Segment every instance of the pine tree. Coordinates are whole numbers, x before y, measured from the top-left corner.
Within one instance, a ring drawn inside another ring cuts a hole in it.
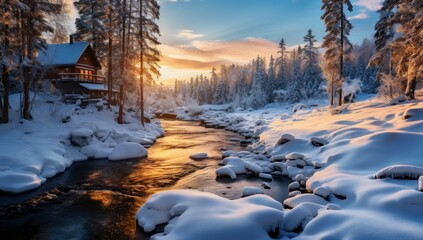
[[[324,71],[326,78],[328,81],[328,90],[330,97],[331,105],[334,105],[335,92],[337,89],[339,96],[338,95],[340,101],[338,105],[342,104],[342,90],[344,59],[344,55],[349,54],[352,48],[352,45],[348,39],[348,36],[352,27],[351,23],[348,20],[344,12],[344,5],[346,5],[349,12],[351,12],[353,8],[350,0],[322,0],[323,4],[322,9],[324,13],[321,18],[324,20],[327,34],[324,39],[322,47],[326,48],[324,56],[325,64]]]
[[[286,91],[285,97],[286,101],[291,102],[298,102],[302,100],[303,99],[301,91],[303,86],[302,78],[301,65],[301,60],[302,50],[300,46],[297,49],[292,52],[292,58],[291,56],[292,64],[292,77],[289,82],[289,84]]]
[[[225,84],[223,80],[220,80],[218,83],[218,84],[213,97],[213,104],[224,104],[225,102],[225,95],[224,97],[225,91]]]
[[[268,102],[274,102],[274,100],[273,91],[277,89],[277,82],[275,74],[275,61],[273,57],[274,56],[271,56],[267,73],[267,79],[265,87],[265,91],[268,98]]]
[[[23,11],[24,9],[20,8],[20,1],[0,1],[0,123],[9,123],[9,85],[10,73],[14,67],[14,56],[17,50],[16,45],[13,44],[15,37],[10,34],[11,29],[17,29],[16,20],[17,22],[16,9]]]
[[[140,91],[140,98],[141,120],[143,127],[144,125],[144,84],[152,84],[155,78],[160,75],[158,62],[160,61],[160,53],[156,47],[160,44],[158,37],[160,34],[160,30],[157,24],[157,20],[159,20],[160,14],[160,7],[156,0],[138,0],[139,5],[138,28],[138,34],[139,60],[140,66],[139,71],[140,83],[139,81]]]
[[[277,79],[279,83],[278,86],[279,89],[284,89],[287,87],[286,80],[286,74],[287,66],[286,68],[287,62],[287,51],[285,42],[283,38],[282,38],[279,44],[279,49],[278,53],[280,54],[279,58],[277,60],[278,64]]]
[[[251,92],[250,90],[249,103],[250,107],[257,109],[258,108],[265,106],[268,102],[266,93],[264,89],[264,84],[266,80],[266,74],[265,70],[264,61],[262,58],[258,57],[257,58],[255,62],[255,68],[253,82]]]
[[[23,56],[21,57],[20,64],[23,70],[23,104],[22,117],[25,119],[32,119],[30,112],[31,111],[30,100],[30,88],[32,84],[37,76],[37,71],[40,67],[36,60],[37,51],[43,51],[47,46],[46,40],[43,38],[43,34],[52,32],[53,28],[50,22],[47,21],[48,17],[53,15],[60,14],[62,10],[62,5],[60,2],[56,3],[46,0],[22,0],[21,3],[27,7],[27,11],[22,14],[20,19],[21,27],[21,48],[23,51]]]
[[[423,2],[418,0],[385,0],[380,11],[381,15],[380,21],[376,28],[377,48],[377,54],[374,61],[377,64],[381,64],[381,59],[390,57],[396,75],[397,81],[404,81],[406,84],[405,94],[410,99],[414,99],[414,94],[417,82],[417,79],[423,78],[423,43],[421,40],[423,36],[422,28],[423,30],[423,18],[422,14],[423,10]],[[402,35],[388,44],[392,37],[392,27],[400,27]]]
[[[309,98],[318,96],[320,93],[320,85],[322,82],[322,78],[321,76],[322,72],[318,63],[318,50],[315,44],[317,41],[314,36],[311,29],[310,29],[304,37],[305,45],[303,51],[304,67],[304,71],[302,83],[303,83],[302,90],[304,97]]]
[[[79,14],[79,16],[75,22],[76,27],[75,38],[78,41],[86,41],[91,43],[94,50],[96,54],[101,60],[105,57],[107,53],[106,48],[106,41],[108,38],[105,23],[108,16],[106,11],[108,4],[105,0],[80,0],[73,3]]]

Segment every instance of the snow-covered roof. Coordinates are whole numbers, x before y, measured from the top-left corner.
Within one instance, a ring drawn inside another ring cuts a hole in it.
[[[87,42],[75,42],[72,44],[67,43],[65,44],[49,44],[46,51],[41,51],[37,60],[42,64],[46,66],[62,66],[75,65],[81,57],[85,50],[91,45]]]
[[[106,91],[109,89],[103,84],[86,83],[80,83],[79,85],[88,90],[101,91]],[[114,92],[118,92],[117,90],[113,89],[112,91]]]

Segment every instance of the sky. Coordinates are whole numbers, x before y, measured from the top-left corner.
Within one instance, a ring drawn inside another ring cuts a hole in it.
[[[158,0],[161,7],[161,18],[158,23],[161,31],[160,40],[162,44],[159,48],[162,54],[160,81],[173,81],[177,79],[188,79],[192,76],[199,74],[209,74],[213,67],[219,68],[220,64],[246,64],[259,55],[268,58],[272,55],[277,56],[278,44],[282,37],[290,48],[303,43],[303,36],[307,34],[308,29],[312,29],[318,42],[322,42],[325,32],[324,24],[320,17],[323,13],[320,9],[322,4],[321,0]],[[353,44],[359,43],[365,38],[371,38],[374,32],[374,26],[378,18],[377,10],[383,0],[351,0],[354,7],[353,12],[347,14],[354,27],[350,35],[350,39]]]

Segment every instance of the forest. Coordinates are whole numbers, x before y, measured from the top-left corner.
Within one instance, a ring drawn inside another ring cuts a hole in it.
[[[157,21],[160,17],[160,7],[155,0],[81,0],[74,3],[79,15],[75,22],[76,32],[72,33],[78,41],[89,41],[103,66],[104,73],[107,77],[108,101],[112,102],[111,90],[123,84],[126,98],[132,104],[136,103],[141,107],[148,107],[144,100],[159,107],[163,105],[159,98],[164,97],[177,105],[183,105],[188,103],[205,104],[219,104],[230,103],[236,106],[246,108],[260,108],[270,103],[290,103],[304,101],[313,98],[329,97],[330,105],[337,106],[354,99],[350,92],[359,90],[365,93],[376,93],[391,98],[404,95],[413,100],[416,87],[422,76],[422,2],[415,0],[386,0],[378,11],[380,18],[375,27],[374,39],[365,39],[361,44],[354,46],[349,42],[349,36],[354,28],[345,13],[353,8],[351,1],[329,0],[322,1],[322,18],[326,27],[326,35],[321,43],[313,34],[312,28],[304,36],[304,43],[298,46],[287,46],[283,38],[279,42],[278,56],[259,56],[246,65],[225,65],[211,69],[210,76],[202,75],[183,80],[175,80],[173,88],[168,88],[154,81],[160,74],[160,53],[158,49],[160,32]],[[8,1],[3,0],[0,7],[1,14],[0,25],[1,82],[0,101],[1,122],[8,122],[8,94],[19,92],[23,93],[21,114],[24,119],[31,119],[31,100],[30,93],[46,85],[43,78],[47,68],[37,62],[38,51],[44,51],[47,43],[56,43],[65,42],[70,33],[66,21],[69,8],[62,0]],[[148,88],[146,98],[144,88]]]

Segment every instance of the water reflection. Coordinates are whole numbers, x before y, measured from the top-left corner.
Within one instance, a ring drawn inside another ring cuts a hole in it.
[[[237,142],[228,140],[240,137],[236,134],[222,130],[202,128],[197,122],[163,121],[162,124],[166,130],[166,137],[160,139],[149,150],[149,157],[145,159],[116,162],[101,160],[94,160],[76,163],[67,171],[51,179],[40,188],[30,192],[18,195],[0,195],[0,236],[5,239],[149,239],[141,232],[136,230],[135,214],[141,205],[154,193],[169,189],[184,189],[188,188],[211,192],[230,199],[235,199],[241,197],[243,187],[248,185],[260,186],[261,180],[242,175],[236,182],[222,179],[216,181],[215,170],[220,157],[220,148],[242,150]],[[287,182],[276,180],[270,183],[273,189],[264,191],[278,200],[282,200],[287,194],[286,190]],[[202,161],[192,161],[189,156],[200,152],[207,152],[210,158]]]

